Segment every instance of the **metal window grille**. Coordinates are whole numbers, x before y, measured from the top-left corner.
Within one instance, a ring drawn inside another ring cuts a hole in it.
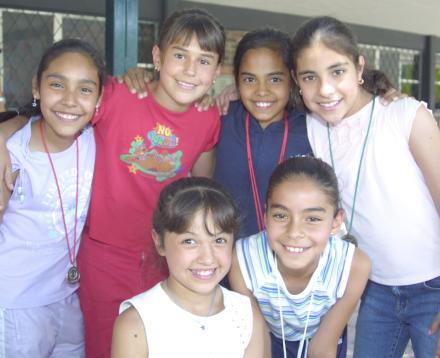
[[[31,80],[43,53],[52,43],[61,39],[74,37],[83,39],[89,42],[100,52],[101,56],[105,57],[105,18],[96,16],[76,15],[61,13],[0,8],[0,90],[4,94],[7,109],[15,109],[23,105],[31,99]],[[151,50],[158,32],[156,23],[140,20],[139,25],[139,51],[138,58],[139,64],[148,67],[152,63]]]
[[[361,44],[359,46],[363,55],[366,59],[366,63],[371,67],[385,72],[393,84],[400,91],[416,98],[420,98],[420,51],[408,49],[371,45]]]

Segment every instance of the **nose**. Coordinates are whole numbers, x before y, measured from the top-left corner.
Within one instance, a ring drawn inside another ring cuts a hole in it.
[[[332,95],[335,91],[335,87],[333,83],[328,79],[325,78],[320,81],[320,85],[319,89],[320,95],[321,95],[325,97]]]
[[[300,222],[296,222],[295,220],[291,220],[288,230],[288,234],[291,239],[300,239],[305,237],[305,234],[303,230],[302,226]]]
[[[265,82],[266,81],[260,81],[257,85],[257,92],[256,90],[257,95],[262,96],[266,95],[268,91],[267,86]]]
[[[185,69],[185,74],[186,74],[190,76],[194,76],[196,73],[196,60],[192,59],[188,59],[188,61],[186,61],[184,71]]]
[[[213,263],[214,261],[214,250],[211,244],[210,243],[206,243],[200,247],[199,260],[199,262],[205,265],[209,265]]]
[[[76,105],[76,96],[75,91],[67,89],[64,92],[63,100],[63,104],[67,106],[71,107]]]

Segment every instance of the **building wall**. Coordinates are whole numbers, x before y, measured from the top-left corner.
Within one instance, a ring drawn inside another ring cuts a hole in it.
[[[328,15],[336,17],[343,21],[356,24],[420,34],[440,36],[440,0],[334,0],[275,0],[271,1],[263,0],[196,0],[194,2],[259,10],[285,14],[300,15],[309,17],[323,15]]]

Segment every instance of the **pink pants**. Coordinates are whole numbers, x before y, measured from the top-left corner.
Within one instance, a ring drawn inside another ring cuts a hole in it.
[[[111,354],[111,341],[114,322],[119,312],[119,307],[121,302],[149,289],[168,275],[164,263],[152,258],[148,259],[145,251],[132,252],[91,239],[85,232],[82,239],[78,256],[78,265],[81,277],[79,293],[81,308],[84,316],[86,349],[86,358],[109,358]]]

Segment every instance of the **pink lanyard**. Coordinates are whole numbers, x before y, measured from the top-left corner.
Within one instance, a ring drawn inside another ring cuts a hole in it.
[[[59,199],[65,234],[65,237],[68,251],[69,259],[71,266],[68,272],[67,280],[71,285],[79,281],[79,272],[76,265],[76,261],[75,254],[76,256],[77,233],[77,217],[79,190],[79,147],[78,138],[75,139],[76,147],[76,186],[75,207],[74,230],[73,247],[71,247],[69,241],[67,225],[66,220],[66,216],[64,210],[60,187],[58,179],[52,159],[45,138],[43,130],[42,120],[41,118],[39,125],[40,132],[43,144],[49,160],[54,178],[57,189]]]
[[[248,112],[245,120],[246,138],[246,145],[248,165],[251,184],[253,195],[254,203],[259,231],[262,231],[264,228],[264,217],[258,190],[254,168],[252,154],[252,150],[250,140],[250,132],[249,128],[250,124],[250,117]],[[287,113],[284,117],[284,129],[283,138],[278,164],[284,160],[287,142],[288,136],[288,124]]]

